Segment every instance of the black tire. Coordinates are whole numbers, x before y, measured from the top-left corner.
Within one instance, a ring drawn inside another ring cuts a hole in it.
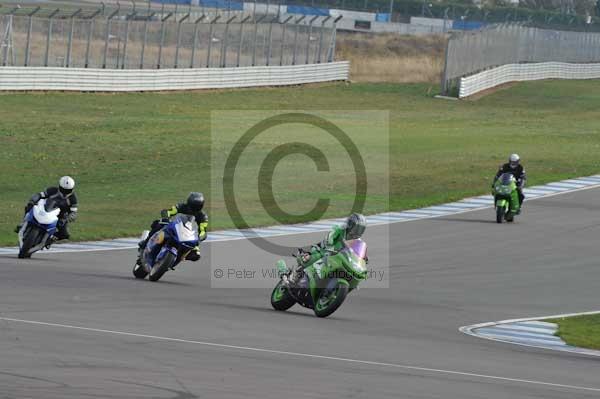
[[[150,281],[154,282],[159,280],[175,262],[176,258],[171,252],[167,252],[163,258],[159,265],[155,265],[150,272],[148,277]]]
[[[133,270],[133,274],[136,278],[140,279],[144,279],[148,274],[148,273],[145,268],[141,265],[137,263],[134,266]]]
[[[322,299],[322,295],[327,293],[327,290],[322,290],[317,301],[314,308],[314,312],[317,317],[323,318],[328,316],[335,312],[344,301],[349,291],[349,287],[347,283],[337,281],[334,289],[335,291],[335,297],[331,303],[327,304],[327,306],[323,308],[320,308],[318,302]]]
[[[46,233],[35,227],[28,226],[24,232],[23,237],[23,244],[18,253],[18,258],[22,259],[31,257],[32,253],[29,252],[31,248],[37,245],[41,239],[40,235]]]
[[[289,292],[286,286],[284,286],[283,281],[279,281],[279,282],[276,286],[272,292],[271,297],[271,304],[274,309],[280,311],[285,311],[292,307],[296,302]]]
[[[497,206],[496,209],[496,222],[498,223],[502,223],[504,216],[504,208],[500,206]]]

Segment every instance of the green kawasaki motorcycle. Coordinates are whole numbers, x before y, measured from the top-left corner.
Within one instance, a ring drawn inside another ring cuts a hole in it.
[[[496,219],[497,223],[502,223],[504,219],[508,222],[513,222],[515,216],[519,210],[519,203],[516,180],[512,174],[508,173],[504,173],[495,181],[493,191],[496,214]]]
[[[345,246],[340,252],[327,254],[322,258],[300,271],[288,269],[283,259],[277,262],[277,266],[281,279],[271,293],[271,303],[274,309],[281,311],[285,311],[297,303],[307,308],[312,309],[317,317],[327,317],[336,311],[344,301],[348,293],[358,287],[359,283],[367,278],[367,246],[364,241],[358,239],[347,241]],[[301,248],[295,256],[300,259],[306,253]],[[290,280],[291,273],[302,273],[297,279]]]

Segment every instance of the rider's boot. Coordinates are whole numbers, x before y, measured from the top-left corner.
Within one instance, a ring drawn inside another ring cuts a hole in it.
[[[55,243],[58,239],[55,235],[51,235],[46,242],[45,247],[45,249],[50,249],[51,245]]]
[[[22,224],[18,224],[14,230],[15,233],[19,233],[20,230],[22,226]]]

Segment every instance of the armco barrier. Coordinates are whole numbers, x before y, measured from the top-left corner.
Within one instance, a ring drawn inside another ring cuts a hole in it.
[[[349,75],[349,61],[289,66],[266,66],[231,68],[173,69],[147,70],[121,70],[69,68],[21,67],[0,67],[0,91],[37,90],[86,91],[120,92],[135,91],[184,90],[198,89],[233,88],[265,86],[279,86],[332,81],[347,80]]]
[[[459,97],[462,98],[470,96],[482,91],[510,82],[527,81],[547,79],[600,79],[600,64],[579,64],[555,62],[544,62],[542,63],[520,64],[508,64],[497,67],[466,77],[460,78],[460,84]]]

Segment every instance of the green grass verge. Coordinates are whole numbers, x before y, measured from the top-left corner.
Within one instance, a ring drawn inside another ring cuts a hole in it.
[[[558,330],[556,334],[568,344],[578,347],[600,350],[600,314],[595,314],[547,320],[546,321],[558,324]]]
[[[0,193],[3,210],[0,220],[0,245],[14,245],[16,237],[12,230],[21,217],[23,204],[31,194],[56,181],[60,175],[69,174],[76,177],[81,206],[80,219],[73,226],[73,237],[78,240],[137,235],[161,209],[181,199],[191,190],[202,190],[209,194],[211,229],[232,227],[221,202],[210,198],[211,173],[210,112],[220,110],[390,110],[389,142],[381,142],[376,135],[361,148],[367,159],[376,159],[384,151],[389,152],[389,196],[384,188],[369,193],[375,200],[368,203],[367,212],[414,208],[488,192],[491,177],[510,152],[519,152],[523,157],[531,185],[599,173],[600,128],[600,81],[547,81],[522,84],[475,101],[445,101],[432,98],[435,88],[424,84],[337,84],[323,86],[222,91],[101,95],[81,93],[11,94],[0,95]],[[312,184],[320,176],[313,164],[297,169],[307,161],[297,158],[291,162],[295,172],[292,180],[281,175],[275,184],[278,204],[288,212],[311,207],[319,196],[333,192],[339,200],[326,216],[340,215],[347,212],[354,188],[350,183],[353,175],[340,173],[339,179],[324,179],[327,184],[315,188]],[[256,200],[256,186],[248,183],[235,193],[239,203],[244,203],[248,222],[258,225],[273,223]],[[362,121],[357,125],[367,139],[375,133]],[[222,129],[218,140],[228,141],[227,129]],[[236,121],[231,121],[231,131],[235,131]]]

